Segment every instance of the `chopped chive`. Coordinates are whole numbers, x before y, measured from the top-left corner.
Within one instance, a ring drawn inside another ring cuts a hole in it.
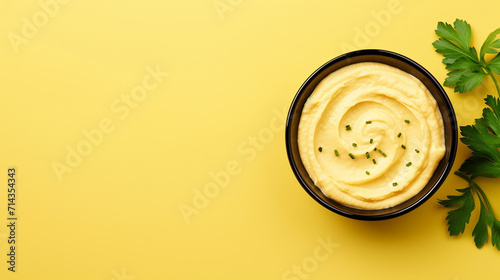
[[[369,175],[370,175],[370,172],[369,171],[365,171],[366,174]]]
[[[337,156],[338,158],[339,154],[338,150],[334,150],[335,156]]]
[[[402,148],[405,149],[406,149],[406,146],[405,145],[401,145]]]
[[[408,167],[412,165],[412,162],[408,162],[406,165],[406,167]]]
[[[352,143],[353,148],[354,147],[357,147],[357,144],[356,143]]]
[[[391,185],[396,186],[399,184],[397,182],[392,182],[394,183]]]
[[[367,123],[365,124],[371,124],[373,122],[370,120],[365,122]]]
[[[381,154],[383,154],[383,151],[380,149],[378,149],[378,152]]]
[[[415,152],[417,153],[421,152],[417,149],[415,149]]]
[[[353,153],[350,153],[348,154],[351,159],[355,159],[355,157],[351,154]]]
[[[375,159],[372,159],[374,165],[375,164],[377,163]]]
[[[377,151],[377,148],[375,146],[374,151]]]
[[[322,150],[322,147],[320,147],[318,148],[319,152],[322,152],[323,148]]]
[[[372,144],[373,143],[373,139],[370,139],[369,143]]]
[[[388,156],[384,153],[382,153],[383,158],[384,157],[386,157]]]
[[[365,154],[367,159],[371,158],[370,157],[370,156],[369,152],[366,152]]]
[[[346,131],[348,131],[352,130],[351,126],[350,125],[346,125]]]
[[[407,122],[409,125],[410,121],[411,120],[406,120],[408,119],[404,120],[406,124]]]
[[[400,138],[402,134],[400,131],[399,134],[398,133],[397,137]]]

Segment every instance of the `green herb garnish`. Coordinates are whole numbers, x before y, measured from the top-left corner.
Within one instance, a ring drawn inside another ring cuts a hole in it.
[[[319,152],[322,152],[323,148],[322,150],[322,147],[320,147],[318,148]]]
[[[417,149],[415,149],[415,152],[417,153],[421,152]]]
[[[406,146],[402,144],[401,147],[401,148],[406,149]]]
[[[356,143],[352,143],[353,148],[354,147],[357,147],[357,144]]]
[[[351,126],[350,125],[346,125],[346,131],[348,131],[352,130]]]
[[[348,154],[351,159],[355,159],[355,157],[351,154],[353,153],[350,153]]]
[[[472,156],[467,159],[458,170],[474,178],[479,176],[486,177],[500,177],[500,152],[498,148],[500,141],[500,100],[488,94],[485,100],[486,104],[490,108],[484,108],[482,118],[475,120],[475,125],[460,126],[462,138],[460,140],[472,150]]]
[[[479,198],[480,204],[480,210],[479,219],[472,233],[475,243],[478,248],[482,247],[489,239],[488,230],[488,226],[490,228],[492,245],[497,247],[500,251],[500,221],[495,218],[493,211],[486,195],[483,191],[472,179],[479,177],[491,177],[495,178],[500,177],[500,152],[498,149],[498,144],[500,140],[500,99],[488,95],[485,101],[489,108],[484,108],[482,118],[474,120],[476,125],[460,126],[462,138],[460,140],[472,150],[472,156],[465,160],[459,169],[459,171],[454,173],[469,182],[469,187],[462,189],[456,189],[463,194],[459,196],[448,196],[449,199],[438,201],[446,207],[458,207],[458,209],[449,212],[447,217],[450,235],[457,235],[464,232],[465,225],[468,223],[471,213],[474,209],[474,193]]]
[[[489,34],[480,49],[479,56],[475,48],[470,46],[472,34],[470,25],[465,21],[457,19],[454,23],[453,26],[447,23],[439,22],[435,33],[438,35],[439,39],[432,43],[438,53],[442,53],[445,58],[442,61],[450,71],[447,75],[448,76],[444,82],[444,86],[454,87],[454,91],[461,93],[472,91],[472,89],[481,84],[484,78],[489,75],[492,79],[498,92],[500,92],[499,87],[493,72],[500,74],[500,56],[496,55],[494,58],[487,62],[485,58],[485,54],[497,54],[500,47],[500,40],[496,39],[500,32],[500,27]]]
[[[365,122],[367,123],[365,124],[371,124],[373,122],[370,120]]]
[[[406,167],[408,167],[412,165],[412,162],[408,162],[406,165]]]
[[[410,122],[410,120],[404,120],[405,123],[409,124]]]
[[[370,156],[369,152],[366,152],[365,154],[367,159],[371,158],[370,157]]]
[[[335,156],[337,156],[338,158],[339,154],[338,150],[334,150]]]
[[[397,136],[399,139],[402,135],[402,134],[400,131],[399,134]]]
[[[370,139],[369,143],[372,144],[373,143],[373,139]]]
[[[455,174],[468,182],[469,186],[465,188],[456,190],[462,195],[450,195],[444,200],[439,201],[443,206],[457,208],[448,212],[447,218],[449,234],[453,236],[463,233],[475,207],[474,194],[478,197],[480,204],[479,218],[472,233],[476,247],[481,248],[489,239],[488,227],[491,234],[491,243],[500,251],[500,221],[495,217],[485,192],[472,180],[477,177],[500,177],[500,153],[498,149],[500,141],[500,107],[499,99],[489,95],[485,100],[487,107],[483,111],[482,118],[474,120],[476,125],[460,126],[462,136],[460,140],[472,150],[472,156],[467,159]],[[494,73],[500,74],[500,39],[496,39],[500,34],[500,28],[490,33],[482,45],[478,54],[475,48],[470,46],[472,34],[470,25],[465,21],[457,19],[452,26],[447,23],[439,22],[436,31],[439,38],[433,44],[437,53],[442,53],[444,57],[443,62],[450,71],[443,85],[454,88],[454,92],[462,93],[471,91],[476,87],[481,84],[486,76],[490,76],[500,97],[500,90]],[[493,54],[492,58],[487,61],[486,54]]]
[[[366,174],[369,175],[370,175],[370,172],[369,171],[365,171]]]
[[[393,186],[397,186],[399,184],[397,182],[393,182],[392,184]]]
[[[372,159],[374,165],[375,164],[377,163],[375,159]]]
[[[448,222],[448,229],[451,236],[456,236],[464,232],[466,224],[469,223],[472,211],[475,209],[474,194],[475,193],[480,203],[480,211],[479,218],[472,233],[476,247],[481,248],[489,239],[488,227],[490,228],[492,245],[497,247],[500,251],[500,221],[494,216],[493,211],[486,195],[478,185],[467,176],[460,172],[456,171],[455,174],[461,177],[469,183],[469,187],[461,189],[457,189],[462,195],[450,195],[444,200],[439,200],[440,204],[446,207],[453,207],[457,209],[448,212],[446,219]]]

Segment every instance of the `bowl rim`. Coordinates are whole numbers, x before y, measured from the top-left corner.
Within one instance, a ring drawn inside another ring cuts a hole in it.
[[[391,51],[380,49],[362,49],[339,55],[325,63],[313,72],[305,81],[294,96],[287,115],[285,132],[286,148],[289,162],[295,176],[304,190],[315,200],[324,207],[331,211],[346,217],[359,220],[369,220],[373,221],[394,218],[409,212],[421,205],[426,201],[438,190],[445,180],[452,168],[456,155],[458,143],[458,128],[455,111],[449,98],[445,90],[433,75],[421,65],[406,56]],[[409,65],[424,75],[438,90],[443,99],[447,112],[441,112],[441,114],[447,113],[449,118],[452,132],[451,139],[450,156],[442,172],[434,185],[421,197],[416,201],[406,207],[393,212],[377,215],[366,216],[347,212],[328,203],[316,194],[308,185],[304,179],[300,174],[296,163],[293,159],[291,129],[291,121],[299,99],[304,94],[304,90],[312,83],[315,77],[324,71],[330,66],[340,61],[354,57],[368,55],[383,56],[399,60]]]

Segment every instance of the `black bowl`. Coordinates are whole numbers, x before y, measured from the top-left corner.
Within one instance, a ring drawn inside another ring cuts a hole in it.
[[[457,123],[453,107],[444,90],[436,79],[423,67],[407,57],[390,51],[373,49],[366,49],[343,54],[329,61],[314,72],[303,84],[293,100],[288,114],[286,126],[286,145],[289,162],[296,177],[304,189],[319,203],[328,209],[338,214],[351,218],[362,220],[382,220],[396,217],[409,212],[423,203],[435,193],[444,181],[451,169],[454,161],[458,143]],[[446,152],[426,186],[415,196],[400,204],[386,209],[368,210],[353,208],[337,202],[327,197],[312,181],[301,160],[297,140],[298,126],[304,104],[321,80],[333,72],[345,66],[361,62],[376,62],[395,67],[412,75],[420,80],[427,88],[436,100],[443,119],[444,127]]]

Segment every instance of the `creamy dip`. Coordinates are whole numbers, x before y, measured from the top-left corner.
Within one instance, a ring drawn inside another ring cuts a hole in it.
[[[301,159],[310,177],[326,196],[342,204],[361,209],[381,209],[391,207],[408,200],[423,189],[433,174],[445,151],[443,121],[435,100],[426,87],[415,77],[401,70],[384,64],[368,62],[355,64],[344,67],[332,73],[321,81],[308,99],[304,106],[299,124],[298,143]]]

